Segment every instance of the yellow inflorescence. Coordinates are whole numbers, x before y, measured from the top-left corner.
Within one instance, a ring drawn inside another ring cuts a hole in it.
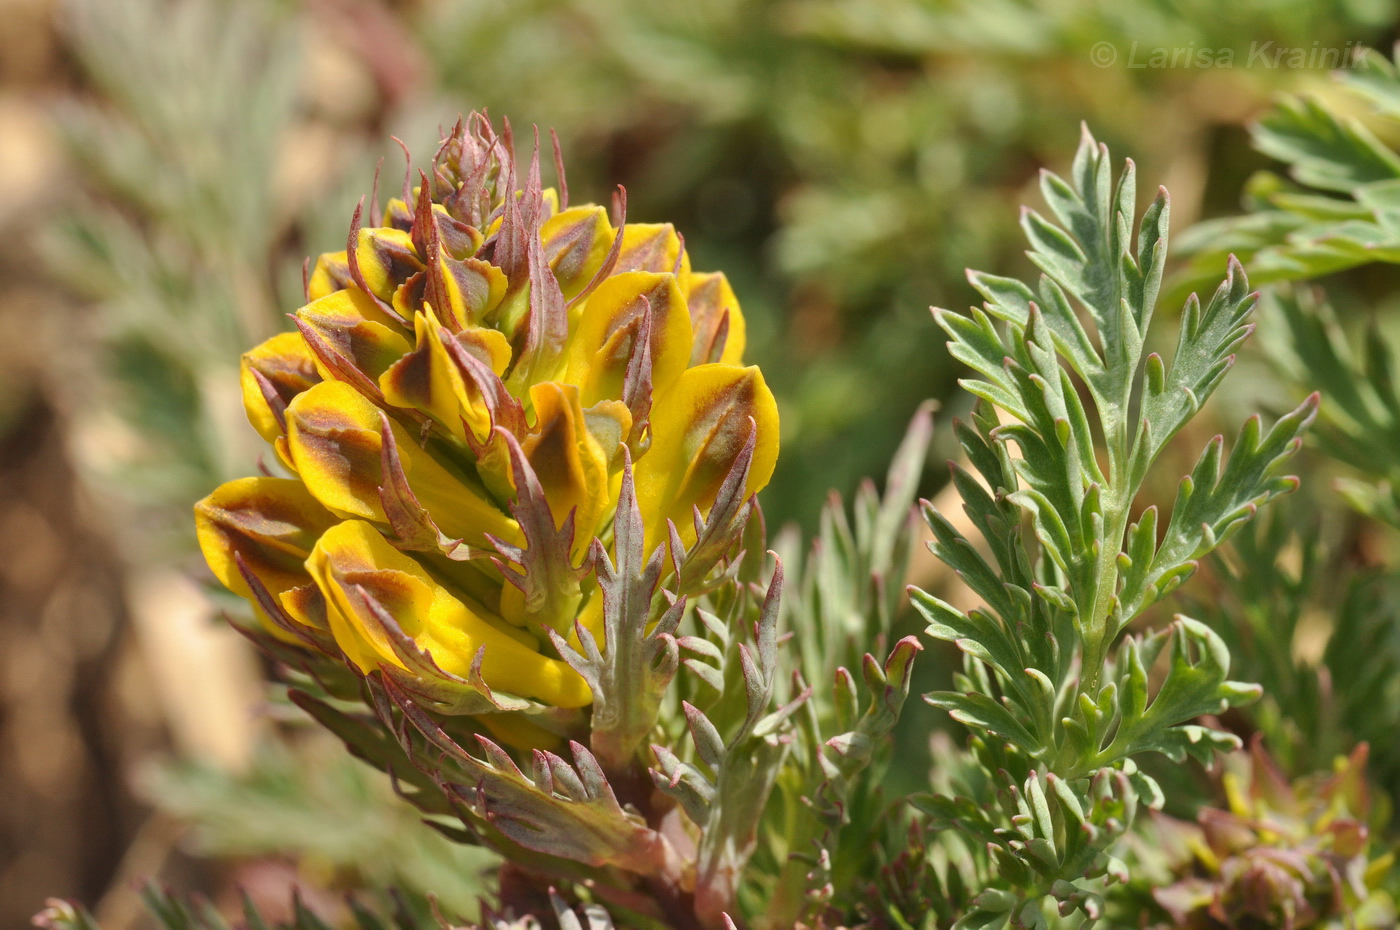
[[[320,256],[307,282],[308,303],[296,313],[297,332],[278,334],[242,357],[242,386],[247,415],[289,477],[246,478],[226,483],[195,507],[199,541],[213,573],[231,590],[251,600],[267,631],[284,642],[331,642],[358,671],[409,670],[393,637],[406,637],[446,675],[466,679],[480,656],[479,675],[489,688],[559,707],[581,707],[592,700],[587,686],[550,646],[547,627],[572,637],[575,617],[600,622],[598,582],[581,569],[595,536],[608,541],[626,459],[631,458],[648,551],[668,543],[670,519],[684,545],[694,542],[693,510],[705,513],[755,430],[745,491],[755,493],[772,475],[779,443],[777,406],[757,367],[741,367],[745,330],[740,307],[723,273],[692,273],[682,241],[670,225],[626,224],[619,235],[606,209],[593,205],[566,207],[535,178],[516,190],[508,150],[480,119],[454,130],[421,185],[389,203],[379,227],[355,229],[350,250]],[[556,615],[545,615],[501,569],[528,575],[532,565],[503,557],[495,543],[527,551],[544,543],[529,536],[518,481],[522,466],[537,480],[555,530],[574,530],[561,550],[575,573],[551,580]]]

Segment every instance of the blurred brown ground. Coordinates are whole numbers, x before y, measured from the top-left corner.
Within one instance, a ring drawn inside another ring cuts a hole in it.
[[[54,33],[51,0],[0,0],[0,201],[0,416],[0,928],[24,928],[47,896],[69,896],[92,903],[101,899],[145,816],[125,781],[132,759],[164,743],[157,709],[141,705],[143,674],[124,607],[120,567],[91,501],[85,499],[68,458],[64,418],[41,361],[54,348],[49,325],[64,298],[42,275],[29,235],[63,176],[62,160],[43,108],[68,82],[68,70]]]

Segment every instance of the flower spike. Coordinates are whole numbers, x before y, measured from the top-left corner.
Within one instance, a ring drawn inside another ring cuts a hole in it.
[[[323,255],[308,267],[294,329],[245,354],[240,379],[248,418],[292,478],[243,478],[218,489],[195,508],[201,547],[218,580],[249,602],[256,620],[240,627],[298,677],[293,699],[361,756],[390,773],[408,798],[433,815],[457,814],[467,835],[559,880],[585,881],[596,897],[658,914],[689,912],[691,925],[717,930],[733,901],[733,870],[753,851],[752,830],[809,691],[778,697],[777,596],[782,578],[765,579],[764,537],[754,497],[774,473],[779,429],[776,402],[757,368],[742,366],[742,313],[723,275],[692,272],[684,240],[672,226],[627,224],[625,190],[607,206],[571,204],[556,136],[551,136],[558,190],[542,187],[538,131],[528,164],[517,170],[510,125],[498,133],[481,113],[450,126],[425,169],[407,164],[402,191],[380,210],[376,192],[355,209],[344,250]],[[693,776],[673,745],[648,753],[667,708],[683,701],[704,746],[727,746],[718,771]],[[689,690],[677,696],[683,663],[731,695],[735,721]],[[694,822],[651,787],[653,755]],[[758,794],[739,792],[742,765],[759,764]],[[717,844],[700,849],[687,831],[713,828]]]

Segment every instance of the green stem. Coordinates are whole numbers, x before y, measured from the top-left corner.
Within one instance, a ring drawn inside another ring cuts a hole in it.
[[[1095,699],[1111,636],[1108,624],[1116,593],[1118,574],[1118,557],[1126,531],[1134,488],[1130,487],[1125,471],[1130,458],[1125,426],[1120,426],[1109,443],[1109,486],[1103,533],[1099,541],[1094,601],[1089,616],[1084,653],[1084,666],[1081,677],[1085,684],[1083,692]]]

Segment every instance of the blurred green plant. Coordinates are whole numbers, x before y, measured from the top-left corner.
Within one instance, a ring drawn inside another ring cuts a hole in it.
[[[492,891],[497,857],[481,849],[461,846],[421,824],[421,813],[394,794],[389,780],[346,754],[337,742],[314,730],[287,741],[265,741],[248,770],[237,774],[197,761],[177,761],[153,767],[141,781],[142,794],[165,811],[193,825],[188,842],[193,853],[217,859],[291,858],[312,886],[353,890],[364,895],[394,888],[402,906],[425,917],[431,913],[430,898],[446,913],[463,917],[476,914],[479,900]]]
[[[1368,327],[1342,325],[1325,289],[1304,283],[1373,265],[1400,263],[1400,153],[1400,76],[1394,64],[1373,50],[1361,50],[1353,65],[1337,72],[1337,90],[1329,95],[1285,96],[1251,129],[1255,146],[1287,167],[1288,177],[1261,170],[1247,183],[1244,214],[1200,222],[1182,237],[1189,260],[1176,276],[1173,290],[1189,289],[1218,271],[1229,253],[1240,257],[1257,283],[1271,284],[1264,301],[1278,334],[1267,341],[1270,358],[1287,383],[1321,389],[1328,399],[1320,418],[1317,447],[1340,464],[1345,474],[1335,482],[1343,497],[1361,514],[1400,527],[1400,492],[1396,491],[1400,441],[1400,397],[1395,388],[1396,349],[1383,320],[1371,315]],[[1355,280],[1344,280],[1344,300],[1385,306],[1375,287],[1357,290]]]
[[[1216,273],[1228,254],[1240,258],[1258,284],[1312,279],[1373,262],[1400,262],[1400,156],[1394,149],[1400,134],[1400,79],[1395,65],[1373,49],[1360,49],[1354,63],[1335,73],[1340,87],[1330,95],[1285,96],[1250,129],[1256,148],[1286,165],[1288,177],[1262,170],[1249,179],[1245,192],[1246,215],[1224,217],[1199,224],[1182,236],[1180,251],[1191,260],[1178,276],[1177,287],[1189,290]]]
[[[186,562],[194,549],[188,507],[214,483],[249,470],[263,447],[243,416],[238,359],[244,348],[289,325],[282,314],[286,280],[302,288],[300,243],[335,245],[354,206],[340,195],[336,164],[319,164],[315,198],[289,182],[288,148],[306,126],[306,47],[294,4],[216,0],[64,0],[60,19],[84,82],[82,94],[56,104],[54,115],[80,179],[39,232],[51,272],[90,305],[53,324],[53,338],[70,350],[55,360],[87,477],[100,491],[133,558],[129,567],[145,571]],[[398,885],[418,905],[431,890],[453,906],[472,904],[483,888],[481,857],[462,852],[409,815],[381,779],[338,757],[331,765],[268,734],[251,771],[239,776],[190,758],[167,766],[151,801],[193,825],[212,857],[294,856],[333,887]],[[325,214],[334,214],[339,231],[325,241]],[[365,147],[349,136],[341,145],[353,155]]]
[[[768,373],[785,413],[785,455],[765,506],[777,524],[798,520],[810,530],[828,488],[852,489],[862,475],[879,474],[913,408],[926,397],[952,398],[956,370],[926,325],[925,307],[963,300],[966,267],[1010,267],[1018,259],[1014,206],[1030,187],[1036,168],[1068,156],[1064,127],[1088,118],[1111,145],[1130,146],[1147,173],[1171,179],[1183,217],[1233,209],[1232,175],[1252,158],[1230,130],[1252,115],[1273,91],[1321,73],[1246,67],[1250,44],[1342,46],[1379,35],[1395,21],[1396,9],[1381,0],[1334,0],[1316,4],[1263,0],[1221,7],[1189,0],[1044,4],[955,0],[705,0],[685,4],[621,0],[503,3],[487,0],[435,0],[413,18],[443,88],[469,102],[557,129],[568,151],[581,154],[575,187],[600,194],[619,181],[627,184],[635,216],[675,220],[699,261],[726,269],[745,298],[754,357]],[[1221,69],[1128,69],[1125,62],[1133,44],[1237,49],[1238,67]],[[1090,51],[1106,41],[1122,58],[1114,68],[1094,67]]]
[[[1333,480],[1334,487],[1358,513],[1400,528],[1400,409],[1395,378],[1397,359],[1395,343],[1383,334],[1374,316],[1357,344],[1342,327],[1324,292],[1316,287],[1279,285],[1271,288],[1267,304],[1273,316],[1285,327],[1281,338],[1271,340],[1271,359],[1290,385],[1311,384],[1320,388],[1328,399],[1320,419],[1317,447],[1340,465],[1345,474]]]
[[[1127,846],[1133,881],[1120,903],[1122,918],[1147,926],[1223,930],[1276,927],[1300,930],[1379,930],[1396,925],[1395,901],[1384,886],[1394,858],[1375,835],[1388,817],[1384,808],[1377,810],[1366,777],[1367,745],[1361,744],[1331,765],[1305,777],[1289,778],[1255,736],[1247,752],[1236,752],[1225,758],[1220,779],[1227,803],[1200,809],[1193,824],[1155,813]]]
[[[282,328],[268,270],[289,221],[275,191],[279,146],[296,115],[300,47],[295,34],[259,4],[70,1],[64,16],[76,58],[95,95],[89,102],[67,101],[55,111],[70,153],[84,182],[47,232],[47,252],[54,274],[96,304],[93,346],[101,373],[78,378],[88,395],[74,408],[82,418],[102,418],[105,460],[88,463],[96,470],[110,470],[106,482],[164,530],[210,480],[235,473],[253,458],[255,435],[242,423],[232,380],[238,351],[250,341]],[[63,341],[81,345],[71,327]]]
[[[1400,724],[1400,631],[1397,623],[1396,580],[1383,569],[1355,567],[1343,546],[1326,543],[1316,517],[1303,516],[1292,502],[1275,508],[1236,535],[1231,544],[1214,555],[1202,584],[1181,598],[1186,610],[1216,631],[1230,648],[1234,674],[1263,686],[1263,699],[1241,712],[1287,772],[1304,775],[1326,769],[1335,757],[1347,755],[1358,742],[1373,746],[1369,763],[1372,778],[1389,792],[1400,786],[1400,755],[1390,735]]]
[[[1334,475],[1331,486],[1358,516],[1328,530],[1305,521],[1301,530],[1275,519],[1242,536],[1217,567],[1217,599],[1198,602],[1202,613],[1230,644],[1247,673],[1263,683],[1267,697],[1250,715],[1288,771],[1305,776],[1361,740],[1374,746],[1370,765],[1375,782],[1393,791],[1400,776],[1388,733],[1394,726],[1397,645],[1393,630],[1397,592],[1394,562],[1384,554],[1391,533],[1374,524],[1400,527],[1397,456],[1400,451],[1400,398],[1395,388],[1396,348],[1387,312],[1395,276],[1379,274],[1364,282],[1358,277],[1369,264],[1382,269],[1400,260],[1393,241],[1396,212],[1385,198],[1400,182],[1400,156],[1394,151],[1400,108],[1400,78],[1393,63],[1369,49],[1339,73],[1334,93],[1284,97],[1253,128],[1255,146],[1286,166],[1290,180],[1266,170],[1248,182],[1244,215],[1204,221],[1184,234],[1190,259],[1178,275],[1178,290],[1207,274],[1231,251],[1238,251],[1255,279],[1266,281],[1262,309],[1269,325],[1263,344],[1278,380],[1296,394],[1319,389],[1323,397],[1312,445],[1319,454],[1314,469]],[[1349,308],[1344,315],[1333,309],[1333,294]]]
[[[348,904],[349,920],[339,921],[319,915],[298,897],[294,898],[291,918],[286,920],[268,919],[245,895],[240,922],[232,923],[207,900],[196,896],[180,896],[152,884],[142,890],[142,900],[160,930],[229,930],[233,926],[249,930],[417,930],[541,930],[541,922],[532,915],[516,919],[488,912],[478,922],[460,923],[450,919],[435,907],[426,912],[417,912],[400,899],[394,899],[392,904],[376,906],[351,897]],[[103,930],[86,908],[54,899],[32,922],[41,930]],[[606,912],[595,906],[584,906],[574,911],[557,895],[551,893],[548,900],[560,930],[613,930],[613,924]]]

